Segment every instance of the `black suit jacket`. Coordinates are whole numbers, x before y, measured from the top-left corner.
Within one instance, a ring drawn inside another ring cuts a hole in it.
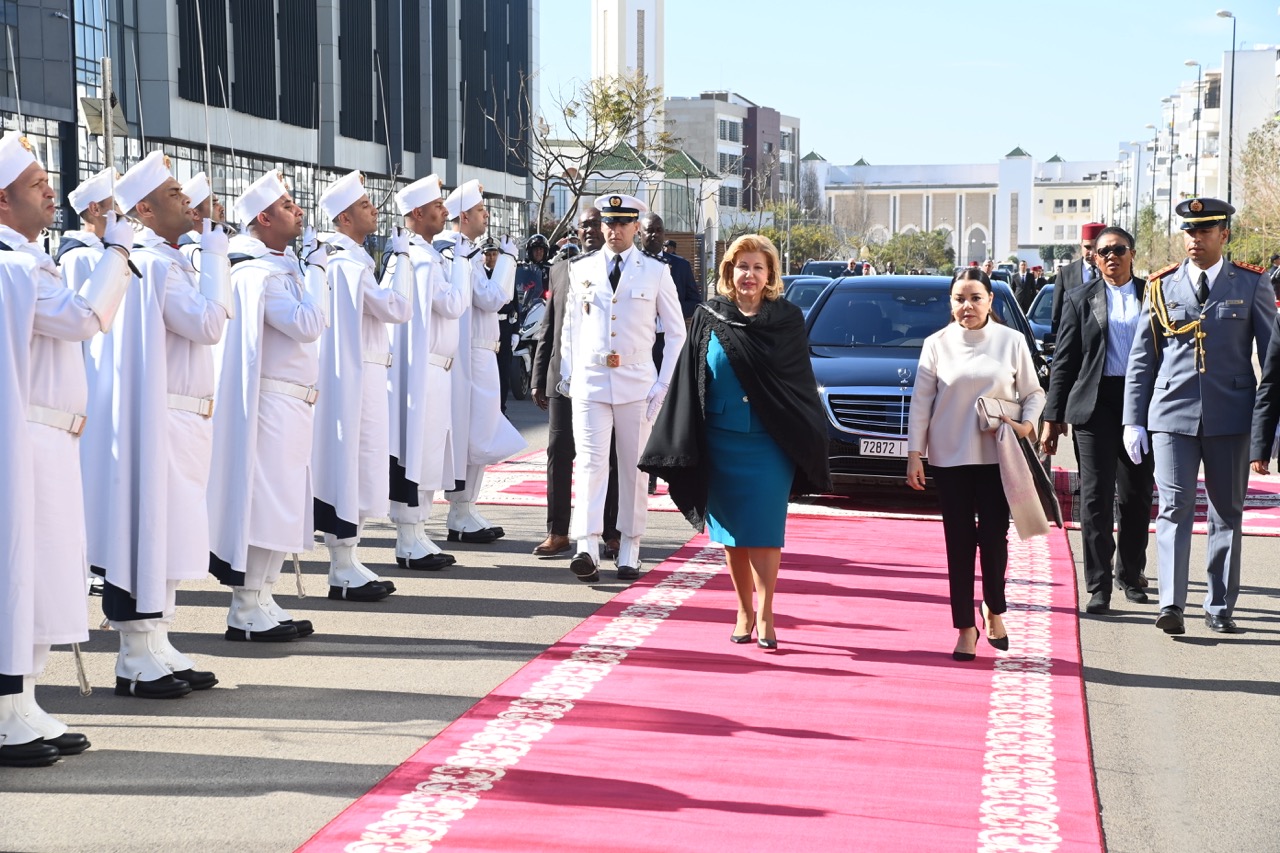
[[[1106,284],[1100,276],[1087,284],[1076,288],[1065,299],[1054,352],[1048,393],[1043,415],[1045,421],[1062,422],[1078,425],[1086,423],[1094,414],[1099,383],[1103,375],[1107,348],[1107,324],[1108,318]],[[1146,280],[1134,277],[1135,291],[1140,304],[1144,298]]]
[[[680,300],[683,316],[687,319],[691,317],[699,304],[704,301],[690,264],[687,260],[680,256],[669,252],[663,252],[656,256],[668,264]]]
[[[560,347],[560,336],[564,311],[564,303],[569,284],[569,266],[572,260],[559,257],[550,266],[548,296],[546,308],[539,331],[531,378],[531,389],[541,389],[547,397],[557,397],[556,387],[560,381],[561,356]]]
[[[1029,271],[1025,274],[1014,274],[1013,287],[1016,300],[1025,312],[1029,311],[1032,302],[1038,289],[1038,280],[1034,274]]]
[[[1264,358],[1261,378],[1256,393],[1250,445],[1250,460],[1269,460],[1275,443],[1277,429],[1280,424],[1280,337],[1276,336],[1280,328],[1280,317],[1278,317]]]
[[[1051,331],[1056,335],[1058,330],[1062,313],[1063,300],[1068,291],[1083,284],[1084,259],[1081,257],[1070,263],[1060,271],[1055,280],[1055,288],[1052,296],[1051,325]],[[1097,281],[1100,277],[1095,269],[1092,273],[1092,279]]]

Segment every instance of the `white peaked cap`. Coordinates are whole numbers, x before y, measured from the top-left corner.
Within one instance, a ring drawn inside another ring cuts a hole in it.
[[[112,187],[113,169],[104,169],[80,184],[68,194],[68,202],[77,213],[83,213],[94,202],[99,202],[112,197]],[[119,179],[118,173],[114,178]]]
[[[157,149],[131,168],[116,182],[115,197],[122,210],[129,212],[142,200],[172,177],[168,156]]]
[[[366,194],[363,174],[358,170],[349,173],[336,181],[325,190],[320,199],[320,203],[330,220],[336,221],[336,217]]]
[[[433,174],[410,184],[396,194],[397,207],[402,215],[407,215],[413,210],[441,198],[443,185],[438,175]]]
[[[7,188],[31,165],[38,162],[31,144],[26,137],[16,132],[8,132],[0,140],[0,189]]]
[[[454,219],[458,218],[462,212],[470,210],[482,202],[483,198],[483,188],[478,180],[472,180],[463,184],[449,194],[445,201],[446,210],[449,218]]]
[[[205,172],[200,172],[182,186],[184,194],[188,196],[190,205],[193,209],[211,196],[211,187]]]
[[[249,224],[259,214],[285,195],[289,191],[279,170],[271,170],[255,181],[235,203],[234,210],[238,221],[244,225]]]

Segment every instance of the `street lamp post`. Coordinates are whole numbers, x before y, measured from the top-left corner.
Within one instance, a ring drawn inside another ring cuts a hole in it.
[[[1134,159],[1131,164],[1133,175],[1133,190],[1131,200],[1130,230],[1136,234],[1137,228],[1137,220],[1139,209],[1140,180],[1141,156],[1143,143],[1139,141],[1130,141],[1130,145],[1134,153]]]
[[[1167,235],[1172,236],[1173,190],[1173,166],[1175,139],[1176,111],[1176,98],[1171,96],[1161,100],[1169,105],[1171,110],[1169,129],[1168,180],[1169,178],[1168,199],[1167,230]]]
[[[1156,164],[1158,157],[1158,128],[1153,124],[1148,123],[1145,127],[1153,131],[1152,152],[1149,167],[1151,174],[1151,204],[1154,216],[1155,207],[1156,177],[1157,172],[1156,168]]]
[[[1197,67],[1198,77],[1196,91],[1197,98],[1195,114],[1194,116],[1196,125],[1193,170],[1193,196],[1198,197],[1198,165],[1200,149],[1200,122],[1202,98],[1202,64],[1195,60],[1186,60],[1184,64],[1188,67]]]
[[[1231,182],[1232,168],[1232,161],[1234,154],[1233,124],[1234,120],[1234,98],[1236,43],[1236,27],[1237,19],[1229,10],[1218,10],[1216,16],[1224,18],[1230,18],[1232,22],[1231,76],[1229,91],[1227,152],[1226,175],[1227,193],[1226,200],[1229,205],[1232,197],[1232,186]]]

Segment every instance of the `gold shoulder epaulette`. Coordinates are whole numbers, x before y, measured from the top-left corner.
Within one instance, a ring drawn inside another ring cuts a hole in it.
[[[1235,266],[1252,272],[1261,274],[1266,272],[1265,268],[1255,265],[1233,260],[1232,263]]]
[[[1151,274],[1150,279],[1163,278],[1174,271],[1180,266],[1181,262],[1177,261],[1166,267]]]

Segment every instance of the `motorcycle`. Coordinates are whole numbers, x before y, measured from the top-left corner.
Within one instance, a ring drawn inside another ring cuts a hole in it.
[[[513,349],[510,380],[511,394],[518,400],[527,400],[531,392],[532,365],[538,342],[542,321],[546,311],[545,297],[536,288],[524,292],[519,312],[520,323]]]

